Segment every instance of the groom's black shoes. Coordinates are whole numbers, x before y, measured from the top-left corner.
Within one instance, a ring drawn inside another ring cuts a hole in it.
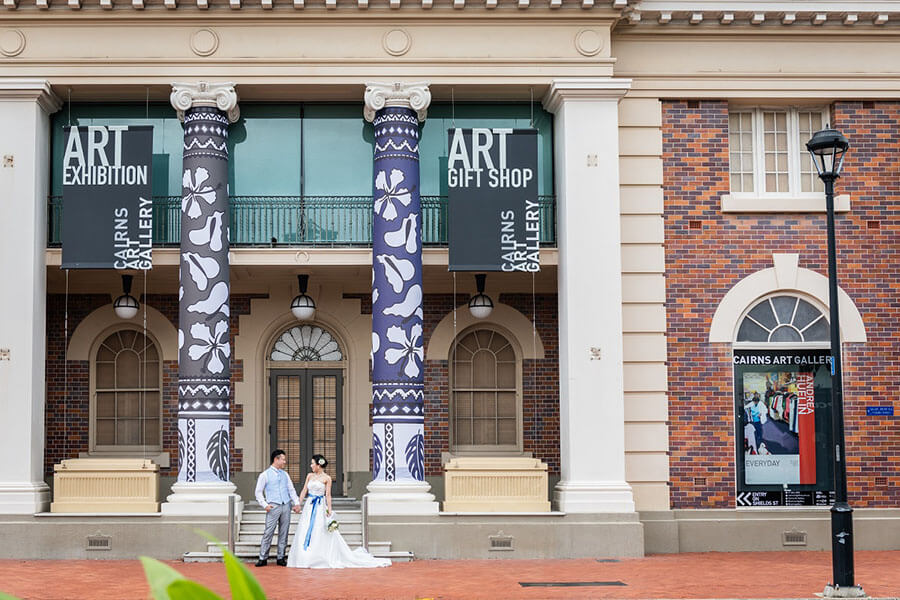
[[[279,566],[287,566],[287,559],[285,558],[277,558],[275,563]]]
[[[267,559],[260,559],[256,562],[255,566],[258,567],[263,567],[267,566]]]

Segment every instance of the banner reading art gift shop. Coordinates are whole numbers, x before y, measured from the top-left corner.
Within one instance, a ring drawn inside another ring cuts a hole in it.
[[[152,264],[152,213],[151,190],[152,126],[72,126],[64,128],[65,144],[62,178],[63,185],[62,268],[135,269],[150,269]]]
[[[737,438],[738,506],[783,506],[828,505],[832,497],[833,477],[828,452],[831,436],[831,397],[830,350],[734,350],[734,362]]]
[[[449,150],[447,175],[449,195],[449,271],[509,271],[536,272],[540,270],[540,213],[537,176],[537,131],[529,129],[487,128],[461,129],[449,129]]]

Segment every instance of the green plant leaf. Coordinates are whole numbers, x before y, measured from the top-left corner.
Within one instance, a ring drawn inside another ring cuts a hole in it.
[[[266,600],[265,594],[262,588],[256,579],[249,570],[239,559],[223,547],[224,560],[226,568],[232,596],[232,600]]]
[[[0,600],[20,600],[20,599],[11,595],[1,592],[0,593]]]
[[[186,579],[182,579],[171,583],[167,588],[168,596],[171,600],[222,600],[224,599],[207,588],[195,582]]]
[[[183,575],[174,569],[155,559],[141,555],[140,560],[143,566],[147,580],[150,586],[150,591],[154,600],[172,600],[167,592],[169,585],[176,581],[187,579]]]

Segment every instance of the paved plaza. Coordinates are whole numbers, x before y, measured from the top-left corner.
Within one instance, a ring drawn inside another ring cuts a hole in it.
[[[672,599],[755,598],[814,598],[831,576],[831,553],[798,551],[773,553],[717,553],[658,555],[612,562],[603,559],[545,560],[416,561],[373,570],[299,570],[270,566],[260,569],[251,567],[271,600],[305,599],[418,599],[463,600],[489,599],[662,598]],[[26,599],[146,599],[148,590],[139,561],[26,561],[0,560],[0,590]],[[858,552],[856,556],[857,580],[871,597],[892,598],[900,597],[900,551]],[[189,564],[173,562],[175,569],[229,598],[224,567],[221,563]]]

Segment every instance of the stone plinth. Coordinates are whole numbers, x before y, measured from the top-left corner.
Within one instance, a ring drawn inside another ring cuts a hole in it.
[[[461,457],[450,460],[445,466],[445,500],[443,506],[444,512],[550,512],[550,503],[547,498],[548,480],[547,465],[538,459],[521,457]]]
[[[63,513],[154,513],[159,511],[157,495],[160,468],[149,459],[117,459],[87,458],[65,460],[54,466],[53,500],[50,512]]]

